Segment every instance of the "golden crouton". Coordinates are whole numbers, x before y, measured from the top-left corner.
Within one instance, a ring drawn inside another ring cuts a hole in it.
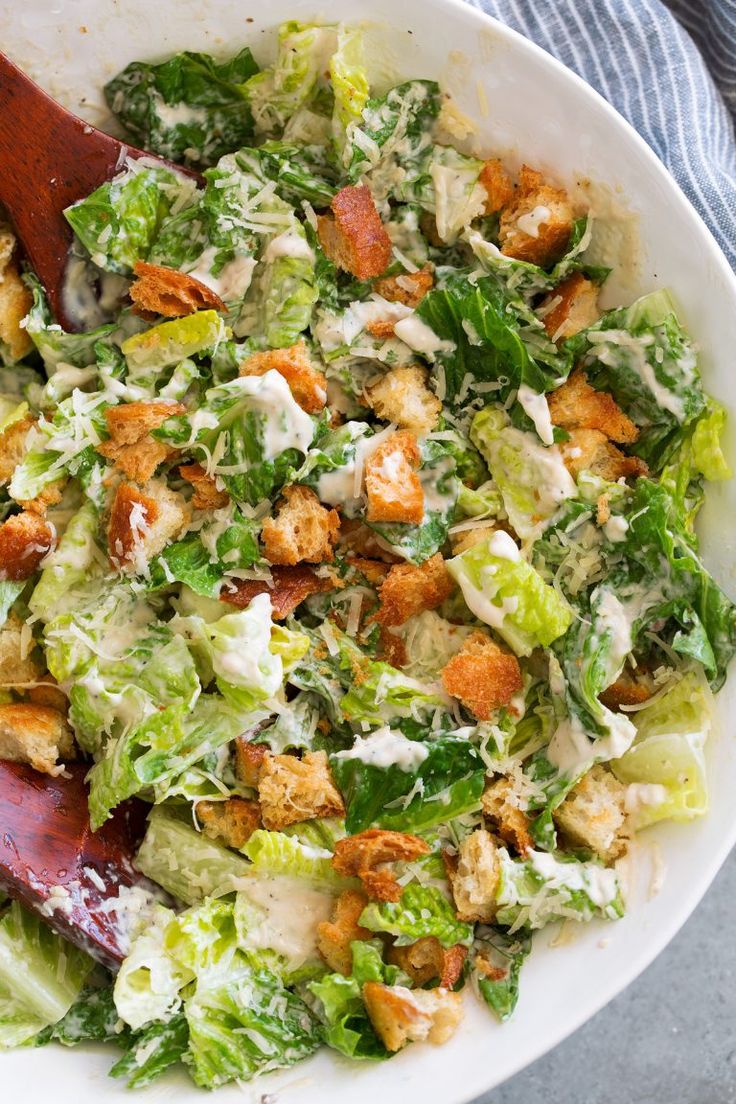
[[[647,474],[648,468],[646,463],[638,457],[625,455],[599,430],[591,429],[571,429],[569,433],[569,440],[559,445],[563,461],[571,475],[575,478],[582,471],[589,471],[595,475],[612,482],[621,478],[636,477]]]
[[[490,159],[485,162],[478,177],[478,181],[484,188],[486,195],[484,214],[489,215],[499,212],[511,201],[514,195],[514,188],[511,178],[499,159]]]
[[[32,643],[28,655],[23,655],[23,624],[16,614],[11,612],[0,630],[0,689],[8,688],[36,682],[41,674],[42,668],[32,656]]]
[[[415,309],[434,284],[434,278],[432,266],[426,265],[420,270],[413,273],[404,273],[397,276],[383,277],[374,283],[374,291],[390,302],[398,302]]]
[[[534,846],[529,830],[531,822],[521,806],[520,799],[511,780],[505,777],[501,777],[487,787],[482,797],[482,808],[484,814],[504,841],[522,855]]]
[[[435,428],[443,406],[428,386],[428,374],[426,369],[418,365],[409,365],[391,369],[379,380],[367,389],[365,394],[368,403],[378,417],[385,421],[395,423],[401,428],[410,430],[418,435],[425,435]]]
[[[398,901],[403,891],[392,870],[386,868],[385,864],[401,861],[410,861],[429,853],[430,849],[424,840],[412,835],[395,831],[376,829],[368,829],[360,833],[337,841],[332,862],[333,867],[337,873],[347,877],[356,876],[361,880],[369,896],[381,901]]]
[[[0,232],[1,241],[0,246],[0,345],[4,346],[8,358],[12,361],[20,360],[33,349],[32,339],[20,324],[32,306],[33,296],[22,280],[18,269],[11,259],[15,239],[6,228]]]
[[[194,487],[194,493],[191,499],[191,504],[195,509],[208,510],[214,510],[226,507],[230,500],[227,492],[218,490],[215,478],[207,473],[205,469],[197,462],[184,465],[180,465],[178,469],[180,476]]]
[[[292,755],[267,753],[263,761],[258,786],[258,791],[264,827],[270,830],[279,830],[291,824],[315,818],[346,815],[343,800],[332,779],[326,752],[304,752],[302,759]]]
[[[452,534],[450,538],[453,555],[456,556],[476,545],[488,539],[500,527],[491,521],[489,521],[485,524],[476,526],[475,528],[464,529]]]
[[[439,979],[440,988],[453,989],[462,974],[467,948],[459,944],[447,949],[434,937],[428,936],[406,946],[391,945],[387,953],[387,961],[400,967],[412,980],[416,986],[423,986],[433,979]]]
[[[46,514],[48,508],[60,502],[67,482],[67,476],[63,477],[48,484],[32,499],[17,499],[18,503],[24,510],[42,517]]]
[[[28,415],[11,423],[0,435],[0,486],[9,483],[17,465],[21,463],[26,451],[26,443],[29,431],[35,423],[34,419]]]
[[[271,573],[273,581],[236,579],[229,580],[219,593],[219,599],[240,609],[245,609],[256,595],[267,593],[271,599],[273,620],[282,620],[289,616],[306,598],[313,594],[329,591],[335,587],[334,579],[316,575],[314,570],[302,564],[291,567],[274,567]]]
[[[496,895],[500,877],[500,866],[495,844],[489,832],[484,829],[476,829],[460,845],[454,869],[447,868],[458,918],[464,921],[491,923],[497,908]]]
[[[265,756],[269,749],[267,745],[254,743],[244,736],[238,736],[235,741],[235,773],[239,780],[252,789],[257,789]]]
[[[0,759],[30,764],[33,769],[53,776],[63,771],[63,766],[57,760],[74,758],[75,751],[72,733],[62,714],[53,709],[30,703],[0,704]]]
[[[540,312],[547,334],[556,342],[566,339],[594,324],[600,315],[598,304],[598,286],[579,272],[575,272],[562,281],[540,304]]]
[[[332,920],[319,923],[317,927],[317,946],[321,956],[331,970],[347,976],[352,972],[352,961],[351,942],[366,940],[373,938],[373,933],[358,923],[361,914],[368,903],[368,899],[360,891],[348,890],[340,894],[336,901]]]
[[[379,276],[385,271],[391,261],[392,251],[392,242],[380,218],[370,191],[366,185],[356,186],[347,186],[338,191],[331,201],[331,214],[320,214],[317,220],[317,232],[323,251],[333,263],[363,281]]]
[[[555,823],[569,843],[594,850],[604,862],[611,862],[622,855],[626,850],[628,844],[625,803],[626,787],[601,765],[595,765],[578,783],[553,814]]]
[[[653,688],[642,681],[636,681],[622,676],[599,695],[599,699],[609,710],[618,711],[623,706],[641,705],[653,695]]]
[[[583,371],[577,369],[564,384],[547,396],[551,419],[554,424],[569,430],[577,428],[600,431],[612,441],[628,444],[635,442],[640,434],[638,428],[620,408],[613,397],[606,392],[598,391],[590,386]]]
[[[564,190],[545,184],[541,174],[524,165],[520,172],[517,190],[512,200],[502,210],[499,227],[499,238],[502,254],[547,268],[561,257],[568,245],[573,225],[573,212],[567,195]]]
[[[241,363],[239,370],[240,376],[261,376],[270,370],[275,370],[286,380],[296,402],[308,414],[318,414],[324,409],[327,399],[327,383],[325,375],[312,365],[304,339],[290,347],[254,353]]]
[[[399,563],[399,558],[380,543],[375,531],[356,519],[342,518],[339,539],[340,548],[347,553],[369,558],[387,564]]]
[[[96,447],[101,455],[115,463],[127,477],[141,483],[149,479],[157,467],[174,452],[169,446],[152,438],[150,432],[172,416],[186,413],[186,408],[180,403],[169,403],[160,401],[126,403],[106,408],[105,415],[110,438]]]
[[[441,553],[436,553],[420,565],[400,564],[392,566],[380,588],[380,608],[375,618],[385,627],[396,627],[404,624],[409,618],[426,610],[436,609],[453,591],[454,583],[446,567]]]
[[[437,1045],[444,1043],[452,1036],[462,1018],[462,1003],[460,995],[443,989],[423,990],[413,990],[400,986],[390,986],[371,981],[363,985],[363,997],[368,1013],[374,1028],[388,1050],[395,1053],[409,1042],[428,1041]]]
[[[181,495],[169,489],[163,481],[151,480],[142,488],[130,483],[122,483],[118,486],[112,505],[108,530],[108,542],[110,559],[113,566],[122,570],[144,572],[148,561],[163,550],[166,545],[183,534],[190,520],[190,508]]]
[[[424,493],[417,471],[421,459],[415,435],[407,430],[400,430],[387,437],[365,460],[365,480],[368,503],[366,517],[369,522],[397,522],[421,524],[424,514]]]
[[[380,340],[387,340],[394,336],[395,330],[395,320],[383,319],[375,319],[366,324],[365,329],[370,335]]]
[[[350,555],[348,559],[349,566],[363,576],[372,587],[379,587],[385,579],[390,569],[390,565],[384,561],[358,556]]]
[[[446,244],[439,234],[436,221],[435,215],[430,212],[424,212],[420,215],[419,222],[419,226],[422,233],[429,244],[436,248],[444,247]]]
[[[36,572],[45,556],[54,548],[56,542],[53,528],[40,517],[30,511],[9,516],[0,526],[0,580],[21,581],[29,578]]]
[[[215,292],[192,276],[173,269],[137,260],[134,267],[135,279],[129,290],[130,297],[140,310],[171,318],[186,316],[199,310],[212,309],[226,313],[226,305]]]
[[[228,847],[241,848],[246,844],[255,831],[261,827],[261,814],[258,802],[237,797],[231,797],[224,801],[200,801],[196,804],[195,812],[204,833],[212,839],[221,839]]]
[[[66,716],[69,705],[67,695],[61,690],[53,676],[48,671],[41,675],[41,682],[27,690],[25,695],[27,699],[37,705],[47,706]]]
[[[523,682],[518,661],[514,655],[501,649],[491,638],[481,631],[476,631],[469,636],[461,649],[442,670],[441,675],[446,692],[461,701],[478,720],[488,720],[517,693],[523,688]]]
[[[262,526],[261,537],[268,563],[284,565],[294,565],[300,562],[320,563],[334,559],[333,546],[337,539],[340,526],[340,519],[337,511],[322,506],[316,494],[306,486],[294,484],[283,489],[276,515],[265,519]]]

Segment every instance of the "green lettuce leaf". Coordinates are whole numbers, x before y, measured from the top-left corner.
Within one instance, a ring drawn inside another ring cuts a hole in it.
[[[386,933],[395,937],[395,945],[404,946],[426,937],[435,937],[446,949],[458,944],[469,946],[473,938],[473,926],[458,920],[448,898],[436,887],[409,883],[404,890],[398,902],[370,902],[362,912],[358,923],[372,931]]]
[[[493,928],[479,927],[471,955],[471,963],[481,997],[502,1023],[508,1020],[515,1010],[518,1001],[520,969],[531,949],[531,938],[527,935],[509,936],[506,932]],[[497,974],[490,978],[479,964],[479,959],[482,964],[488,963]]]

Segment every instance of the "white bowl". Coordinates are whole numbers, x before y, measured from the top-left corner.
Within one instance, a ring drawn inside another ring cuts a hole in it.
[[[230,54],[247,41],[261,62],[269,60],[274,28],[284,18],[368,21],[371,54],[381,78],[437,77],[477,125],[480,145],[551,171],[569,186],[589,179],[604,185],[594,190],[597,208],[607,207],[608,249],[614,251],[636,231],[641,239],[637,262],[613,288],[622,302],[658,286],[670,287],[699,346],[706,387],[736,413],[733,351],[736,347],[736,280],[705,226],[644,142],[597,94],[548,55],[508,29],[457,0],[279,0],[249,5],[242,0],[28,0],[0,0],[3,48],[52,93],[96,123],[103,121],[100,85],[130,60],[160,58],[183,48]],[[633,859],[634,875],[627,918],[614,924],[590,924],[575,931],[575,940],[551,948],[548,930],[537,935],[535,949],[522,974],[521,998],[512,1022],[500,1027],[469,990],[465,993],[466,1020],[453,1040],[443,1048],[415,1045],[385,1064],[350,1064],[324,1052],[304,1065],[261,1079],[244,1090],[255,1098],[284,1091],[290,1104],[360,1104],[421,1098],[424,1104],[459,1104],[493,1087],[563,1039],[629,984],[667,944],[700,900],[736,838],[732,793],[736,792],[736,755],[727,720],[736,705],[736,681],[718,697],[722,731],[709,748],[713,808],[707,817],[688,826],[663,825],[646,834]],[[4,1054],[0,1073],[6,1099],[54,1100],[54,1104],[91,1104],[101,1099],[132,1099],[120,1084],[105,1078],[115,1049],[98,1047],[81,1052],[51,1048]],[[733,549],[736,489],[732,483],[711,488],[701,525],[706,561],[726,590],[736,592]],[[184,1079],[175,1077],[147,1090],[146,1100],[200,1101],[203,1096]],[[240,1099],[243,1090],[230,1086],[217,1094],[221,1101]]]

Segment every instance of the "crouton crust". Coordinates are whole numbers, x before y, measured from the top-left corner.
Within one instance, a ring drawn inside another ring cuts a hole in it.
[[[462,1003],[460,995],[440,988],[432,990],[411,990],[401,986],[390,986],[371,981],[363,985],[363,997],[368,1013],[374,1028],[388,1050],[392,1052],[398,1051],[410,1041],[427,1041],[439,1045],[447,1041],[453,1034],[462,1018]]]
[[[397,901],[401,897],[402,887],[397,883],[393,871],[381,867],[385,864],[397,861],[410,861],[428,853],[430,849],[426,842],[413,835],[399,832],[379,829],[368,829],[360,833],[337,841],[332,862],[333,867],[337,873],[346,876],[357,876],[362,882],[369,896],[382,901]]]
[[[54,775],[63,771],[63,766],[57,760],[74,758],[75,751],[72,733],[61,713],[48,707],[30,703],[13,703],[0,706],[0,758],[16,762],[27,763],[39,772]]]
[[[272,571],[272,586],[265,580],[256,580],[234,579],[228,581],[219,594],[219,600],[241,609],[246,608],[255,596],[265,593],[269,595],[272,605],[272,617],[276,620],[282,620],[289,616],[306,598],[313,594],[326,592],[336,587],[333,578],[317,576],[313,569],[301,564],[291,567],[274,567]]]
[[[21,463],[25,453],[28,434],[35,422],[31,416],[27,415],[10,424],[0,435],[0,486],[7,484],[11,479],[16,467]]]
[[[54,678],[48,671],[41,675],[41,681],[36,685],[28,689],[25,695],[29,701],[37,705],[46,706],[57,711],[66,716],[69,706],[69,702],[67,696],[61,689]]]
[[[253,743],[246,737],[240,736],[235,739],[235,772],[238,779],[248,786],[254,789],[258,788],[264,758],[269,749],[266,745]]]
[[[360,280],[369,280],[382,274],[390,264],[392,253],[391,240],[380,218],[370,191],[366,185],[344,187],[338,191],[331,201],[331,214],[319,214],[317,221],[317,231],[321,246],[328,258],[339,267],[349,272]]]
[[[484,164],[477,180],[485,188],[486,195],[484,214],[488,215],[496,213],[509,204],[514,195],[514,187],[510,176],[499,159],[489,159]]]
[[[617,780],[613,774],[599,764],[587,772],[553,814],[555,823],[571,844],[593,849],[604,862],[612,862],[626,851],[628,844],[627,815],[625,805],[626,786]]]
[[[168,488],[165,483],[152,480],[142,488],[130,483],[121,483],[117,488],[111,509],[108,530],[108,543],[111,563],[117,568],[124,570],[141,570],[146,562],[163,550],[166,545],[184,531],[189,521],[190,511],[182,496]]]
[[[443,405],[428,386],[428,371],[419,365],[409,365],[391,369],[374,384],[367,388],[365,396],[370,406],[379,418],[420,435],[425,435],[435,428]]]
[[[254,353],[241,363],[239,370],[240,376],[261,376],[270,370],[275,370],[286,380],[295,400],[304,411],[310,414],[318,414],[324,409],[327,399],[327,380],[323,373],[314,367],[310,359],[306,344],[303,339],[293,346]]]
[[[48,508],[60,502],[68,479],[64,476],[47,485],[32,499],[17,499],[18,503],[24,510],[42,517],[46,514]]]
[[[456,863],[447,867],[458,918],[467,922],[491,922],[497,910],[496,892],[500,876],[500,867],[495,844],[489,832],[481,828],[474,831],[460,844]]]
[[[139,309],[170,318],[182,317],[203,309],[214,309],[224,313],[227,309],[221,298],[210,288],[193,277],[176,270],[142,261],[137,261],[134,267],[135,279],[129,290],[130,297]]]
[[[12,361],[20,360],[32,350],[34,344],[27,332],[20,324],[32,306],[33,295],[23,282],[15,264],[8,260],[8,251],[3,249],[4,261],[0,261],[0,343],[5,346]],[[7,230],[3,236],[7,237]]]
[[[551,419],[554,424],[569,430],[577,428],[601,431],[610,440],[619,443],[630,444],[636,441],[639,435],[639,429],[620,408],[613,397],[606,392],[598,391],[590,386],[583,371],[576,369],[565,383],[547,396]]]
[[[352,961],[351,942],[366,940],[373,938],[373,933],[359,924],[359,918],[368,903],[367,897],[359,891],[347,890],[340,894],[336,900],[333,916],[330,921],[320,922],[317,926],[317,945],[319,953],[330,969],[347,976],[352,972]]]
[[[339,535],[340,521],[338,513],[321,505],[317,496],[310,488],[296,484],[284,488],[275,516],[264,519],[261,532],[266,558],[271,564],[292,565],[302,562],[319,563],[334,559],[333,546]]]
[[[474,715],[478,720],[489,720],[499,708],[508,703],[524,686],[518,661],[514,655],[501,649],[492,639],[480,630],[469,635],[461,649],[442,670],[441,675],[444,687],[448,694],[459,699]]]
[[[619,678],[599,695],[599,700],[610,710],[619,711],[622,706],[640,705],[651,697],[653,692],[652,688],[644,683],[631,680],[627,678]]]
[[[204,833],[212,839],[221,839],[228,847],[241,848],[246,844],[252,835],[261,825],[260,807],[257,801],[236,797],[231,797],[224,801],[199,801],[196,805],[195,812]]]
[[[258,791],[264,827],[270,830],[279,830],[291,824],[319,817],[345,816],[345,808],[342,798],[333,781],[325,751],[304,752],[302,759],[289,755],[274,755],[269,752],[264,757],[258,785]]]
[[[45,556],[55,547],[56,541],[52,527],[42,518],[31,512],[24,512],[9,516],[0,527],[0,580],[21,581],[29,578],[36,572]]]
[[[505,206],[501,214],[499,229],[499,239],[502,253],[513,258],[546,267],[560,258],[568,244],[573,224],[573,212],[566,192],[562,189],[545,184],[540,173],[524,165],[520,172],[517,190],[511,202]],[[543,217],[533,223],[528,220],[538,208],[544,209]]]
[[[579,272],[575,272],[562,281],[542,302],[539,309],[547,334],[556,342],[566,339],[594,324],[600,316],[598,305],[598,286]]]
[[[530,831],[530,820],[519,804],[512,781],[502,776],[487,787],[482,797],[482,807],[484,815],[490,820],[503,840],[522,855],[534,846]]]
[[[426,610],[436,609],[453,592],[454,583],[446,567],[442,555],[438,552],[420,565],[400,564],[392,566],[380,588],[380,607],[375,619],[387,628],[401,626],[411,617]]]
[[[594,474],[612,482],[622,478],[637,477],[648,472],[647,464],[638,457],[625,455],[597,429],[576,429],[569,430],[569,440],[559,445],[563,461],[571,475],[575,478],[582,470],[589,470]]]
[[[405,273],[395,276],[382,277],[374,283],[374,290],[386,300],[392,302],[398,302],[415,309],[434,284],[433,266],[427,264],[419,271],[412,273]]]
[[[40,676],[42,669],[30,653],[24,657],[22,653],[22,637],[23,623],[12,611],[0,629],[0,688],[6,688],[35,682]]]
[[[348,562],[351,568],[358,572],[374,587],[379,587],[385,579],[390,569],[390,565],[383,561],[365,557],[349,555]]]
[[[372,336],[380,340],[387,340],[394,336],[395,330],[395,320],[385,319],[376,319],[367,323],[365,327],[366,331]]]
[[[451,544],[453,555],[456,556],[476,545],[486,540],[496,531],[501,527],[489,521],[488,524],[469,529],[463,530],[451,535]]]
[[[385,439],[365,460],[365,483],[368,503],[366,517],[369,522],[397,522],[421,524],[424,514],[424,493],[417,471],[421,460],[416,436],[408,430],[399,430]]]
[[[150,436],[150,431],[158,427],[171,416],[186,413],[186,408],[182,403],[157,401],[122,403],[106,409],[105,414],[110,439],[97,446],[97,451],[107,459],[112,461],[130,479],[143,483],[151,477],[158,466],[172,454],[174,450]]]
[[[184,465],[180,465],[178,469],[180,476],[194,487],[194,493],[191,499],[191,504],[195,509],[208,510],[222,509],[228,505],[230,499],[227,492],[218,490],[215,478],[207,473],[205,469],[197,462]]]
[[[435,978],[439,979],[440,988],[453,989],[462,974],[468,948],[458,944],[446,950],[435,937],[428,936],[406,946],[391,945],[387,953],[387,960],[391,963],[399,966],[412,980],[416,986],[423,986]]]
[[[340,547],[345,551],[351,554],[355,554],[388,564],[393,564],[399,562],[399,558],[380,543],[376,533],[370,528],[358,519],[342,518],[339,540]]]

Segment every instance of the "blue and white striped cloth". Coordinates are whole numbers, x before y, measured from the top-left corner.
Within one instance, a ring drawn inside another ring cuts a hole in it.
[[[736,142],[733,134],[736,111],[736,0],[666,0],[667,6],[659,0],[468,0],[537,43],[590,83],[634,126],[668,168],[710,228],[732,266],[736,269]]]

